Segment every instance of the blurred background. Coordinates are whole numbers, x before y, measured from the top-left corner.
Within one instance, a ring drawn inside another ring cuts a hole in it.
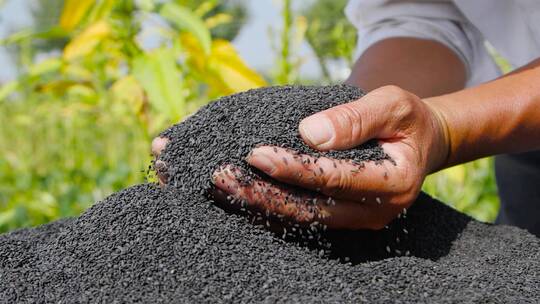
[[[210,101],[221,96],[266,85],[339,83],[347,77],[354,59],[356,33],[343,14],[347,0],[198,0],[0,0],[0,232],[42,224],[61,217],[76,216],[107,195],[134,184],[155,179],[149,171],[151,139],[159,132]],[[491,159],[483,159],[452,168],[428,177],[423,190],[482,221],[494,221],[499,207]],[[501,58],[497,59],[503,68],[509,70]]]

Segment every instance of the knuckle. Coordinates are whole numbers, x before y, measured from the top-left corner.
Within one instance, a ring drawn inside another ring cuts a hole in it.
[[[346,127],[353,125],[361,117],[357,110],[354,104],[350,103],[348,104],[344,104],[338,107],[334,108],[333,114],[331,118],[330,118],[335,127],[342,128],[340,127],[348,126]]]
[[[389,85],[381,88],[381,92],[385,95],[384,101],[388,107],[394,114],[397,118],[405,118],[409,117],[417,111],[418,107],[418,97],[411,93],[397,86],[393,85]]]
[[[408,118],[412,116],[417,113],[417,108],[418,106],[416,101],[414,98],[406,97],[408,98],[403,98],[398,100],[394,105],[394,111],[397,116],[403,119]]]
[[[387,94],[394,97],[394,99],[400,99],[407,98],[409,95],[409,93],[405,90],[398,86],[394,85],[388,85],[381,88],[386,94]]]
[[[335,130],[336,130],[340,140],[343,144],[348,145],[352,144],[353,140],[361,134],[362,129],[361,124],[362,120],[362,116],[358,108],[358,104],[354,102],[350,102],[352,103],[344,104],[335,108],[332,114],[331,120]]]
[[[286,174],[285,170],[286,171],[282,166],[278,165],[277,166],[273,166],[273,167],[265,171],[264,171],[266,175],[268,175],[274,178],[280,178],[287,175]]]
[[[350,174],[346,174],[343,170],[335,170],[327,179],[325,184],[325,194],[332,196],[336,195],[336,194],[350,190],[352,183]]]

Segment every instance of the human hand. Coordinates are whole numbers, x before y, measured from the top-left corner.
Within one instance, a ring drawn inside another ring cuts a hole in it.
[[[274,214],[302,224],[319,222],[336,229],[381,229],[414,201],[427,174],[436,170],[444,163],[448,150],[444,122],[440,119],[435,107],[428,105],[414,95],[396,87],[389,86],[375,90],[359,100],[332,108],[308,117],[300,123],[299,130],[302,137],[312,148],[323,151],[350,149],[370,139],[377,139],[385,151],[393,160],[377,164],[369,161],[359,165],[349,161],[303,155],[284,148],[265,146],[255,148],[246,159],[249,164],[261,170],[278,183],[267,180],[257,180],[245,183],[243,170],[226,164],[214,172],[213,179],[216,188],[227,194],[217,196],[223,200],[227,195],[237,201],[246,202],[247,206],[267,214]],[[153,150],[157,155],[166,144],[167,139],[156,139],[153,144]],[[311,191],[298,191],[298,188]]]

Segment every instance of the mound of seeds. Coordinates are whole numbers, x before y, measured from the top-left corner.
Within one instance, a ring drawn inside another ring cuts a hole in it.
[[[347,87],[319,88],[288,87],[257,90],[225,98],[203,109],[185,122],[164,132],[172,141],[161,158],[169,164],[169,180],[172,186],[162,189],[152,184],[138,185],[119,192],[96,204],[78,218],[60,221],[32,229],[25,229],[0,236],[0,303],[94,302],[117,303],[357,303],[361,302],[440,303],[478,302],[495,303],[535,303],[540,296],[540,240],[522,229],[479,223],[422,194],[406,214],[381,231],[320,232],[331,246],[322,248],[316,242],[305,245],[294,237],[283,240],[281,236],[252,224],[245,217],[228,213],[213,204],[207,195],[210,173],[223,162],[233,162],[249,170],[242,160],[243,154],[258,143],[282,144],[306,153],[315,153],[301,143],[296,134],[294,122],[282,123],[289,116],[277,106],[261,107],[271,102],[281,103],[296,120],[318,110],[360,95],[360,91]],[[356,161],[385,159],[386,155],[374,143],[348,152],[332,152],[334,157],[349,158]],[[278,126],[268,134],[256,128],[261,116],[247,104],[250,99],[268,117],[268,125]],[[303,109],[298,98],[305,98],[311,106]],[[227,132],[227,126],[236,128],[228,132],[243,136],[233,136]],[[222,114],[226,106],[233,116]],[[298,103],[292,110],[286,103]],[[250,137],[249,127],[256,135]]]

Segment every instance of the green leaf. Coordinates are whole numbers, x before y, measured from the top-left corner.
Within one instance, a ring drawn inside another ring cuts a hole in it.
[[[4,100],[7,97],[14,92],[19,88],[19,83],[16,81],[11,81],[6,83],[0,87],[0,101]]]
[[[205,26],[204,21],[190,10],[184,7],[174,3],[166,3],[160,10],[160,15],[172,24],[178,29],[192,33],[199,41],[205,54],[209,54],[211,49],[211,36],[207,27]]]
[[[60,27],[67,31],[73,30],[82,20],[87,14],[94,4],[96,0],[65,0],[60,19],[59,23]]]
[[[212,10],[216,8],[219,4],[217,1],[203,1],[195,10],[194,12],[197,16],[202,17]]]
[[[185,97],[180,87],[182,81],[180,72],[177,66],[175,57],[171,49],[161,48],[146,54],[142,54],[135,58],[133,62],[133,74],[138,81],[143,87],[149,98],[150,103],[159,113],[167,115],[172,122],[178,121],[186,114]]]
[[[106,20],[102,20],[92,24],[89,26],[77,36],[70,41],[65,47],[63,53],[63,58],[67,60],[71,60],[88,54],[92,52],[100,42],[106,38],[111,34],[111,30],[110,26]]]
[[[29,76],[39,76],[47,73],[56,71],[60,69],[62,65],[62,61],[60,59],[56,58],[50,58],[45,60],[30,67],[28,71]]]
[[[15,214],[15,209],[11,209],[1,212],[0,213],[0,227],[7,225],[12,222],[15,217],[16,213]]]
[[[87,22],[91,23],[104,18],[110,15],[111,12],[117,2],[116,0],[100,0],[95,4],[90,12]]]
[[[138,8],[144,11],[149,12],[154,10],[155,6],[155,4],[153,0],[139,0],[137,3]]]
[[[20,43],[27,40],[40,39],[49,39],[62,38],[67,36],[67,33],[62,29],[58,27],[54,27],[49,29],[38,31],[36,31],[29,29],[22,30],[11,35],[5,38],[0,40],[0,45],[4,45],[15,44]]]

